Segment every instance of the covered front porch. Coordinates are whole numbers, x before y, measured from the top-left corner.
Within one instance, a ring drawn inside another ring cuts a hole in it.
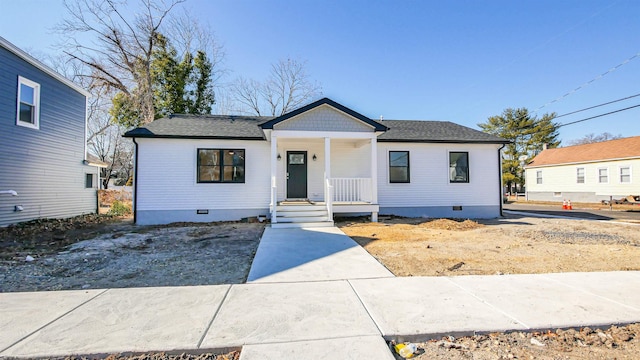
[[[272,224],[302,222],[300,223],[323,222],[333,224],[333,214],[348,213],[370,213],[372,221],[377,221],[379,208],[377,196],[377,147],[376,134],[372,132],[332,132],[275,130],[270,133],[271,149],[270,153],[271,165],[271,195],[270,208]]]

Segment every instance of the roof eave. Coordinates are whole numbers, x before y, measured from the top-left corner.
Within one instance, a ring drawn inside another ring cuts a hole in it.
[[[444,140],[436,139],[380,139],[380,138],[376,141],[381,142],[393,142],[416,143],[461,143],[484,144],[507,144],[512,143],[509,141],[493,141],[473,140],[451,139],[442,139]]]
[[[11,43],[7,40],[0,36],[0,45],[32,65],[78,92],[86,97],[90,97],[91,95],[88,91],[83,88],[60,74],[48,66],[33,57],[21,49]]]
[[[150,138],[173,139],[201,139],[205,140],[207,139],[230,140],[266,140],[264,136],[262,137],[252,137],[248,136],[244,137],[226,136],[210,136],[172,135],[157,135],[139,134],[135,134],[125,133],[122,137],[131,138]]]

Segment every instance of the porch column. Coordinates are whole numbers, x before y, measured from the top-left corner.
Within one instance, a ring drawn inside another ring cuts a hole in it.
[[[374,132],[371,139],[371,189],[372,193],[371,196],[372,200],[371,201],[372,204],[378,204],[378,180],[377,176],[378,174],[377,167],[378,163],[377,158],[377,138]],[[371,217],[371,222],[378,222],[378,212],[372,212]]]
[[[327,179],[331,178],[330,165],[331,165],[330,160],[330,156],[331,152],[330,147],[331,139],[325,136],[324,140],[324,144],[325,170],[325,175]]]
[[[269,186],[271,197],[271,219],[272,223],[276,223],[277,193],[277,182],[276,178],[277,170],[277,137],[272,132],[271,137],[270,165],[271,174],[269,182]]]

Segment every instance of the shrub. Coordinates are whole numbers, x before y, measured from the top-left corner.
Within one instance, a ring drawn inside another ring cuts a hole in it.
[[[107,214],[113,216],[123,216],[131,214],[132,211],[131,206],[117,200],[115,200],[112,204],[110,209]]]

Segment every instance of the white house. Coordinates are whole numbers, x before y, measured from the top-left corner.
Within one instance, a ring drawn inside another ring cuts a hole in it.
[[[207,221],[236,220],[244,217],[265,216],[271,218],[272,226],[295,224],[333,225],[333,214],[359,214],[370,213],[373,221],[377,220],[378,213],[417,217],[491,218],[501,216],[500,159],[499,152],[507,140],[449,122],[427,121],[375,121],[329,99],[325,98],[279,117],[217,116],[173,115],[125,133],[136,145],[134,189],[134,216],[137,224],[158,224],[182,221]]]
[[[539,154],[526,166],[525,171],[527,190],[527,199],[532,200],[557,201],[570,200],[574,202],[598,202],[602,200],[609,200],[610,196],[616,198],[625,197],[629,195],[640,195],[640,136],[632,137],[596,143],[544,150]]]

